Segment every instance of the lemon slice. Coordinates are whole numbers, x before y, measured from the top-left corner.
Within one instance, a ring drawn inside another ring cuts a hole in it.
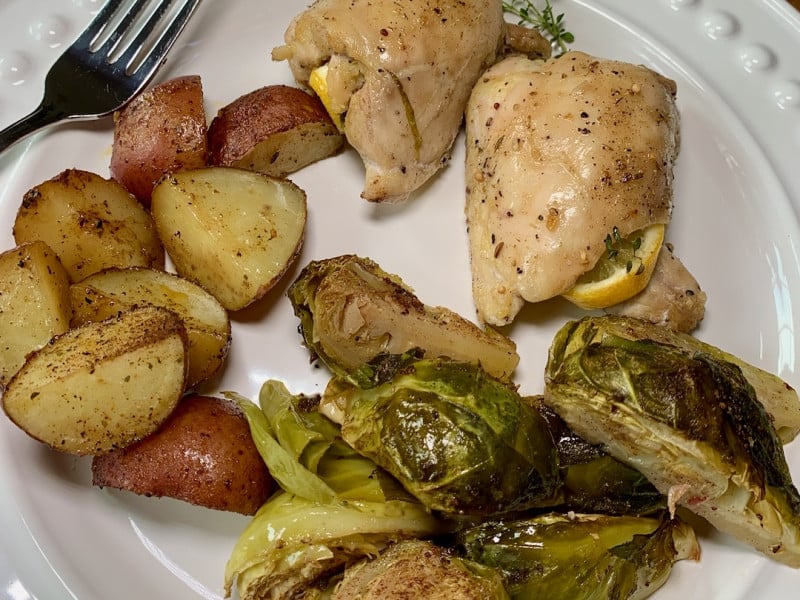
[[[606,251],[592,270],[580,277],[575,286],[562,295],[568,300],[585,309],[599,309],[608,307],[626,300],[641,292],[647,285],[652,275],[664,239],[665,225],[655,223],[624,238],[620,237],[616,228],[606,239]]]
[[[327,82],[328,64],[326,63],[311,71],[309,78],[309,85],[317,95],[339,131],[343,131],[344,126],[340,114],[332,110],[332,104]]]

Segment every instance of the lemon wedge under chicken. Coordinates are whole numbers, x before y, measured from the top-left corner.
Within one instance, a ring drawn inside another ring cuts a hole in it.
[[[466,110],[467,149],[466,164],[467,205],[466,210],[475,303],[480,321],[499,326],[511,323],[526,302],[537,302],[561,295],[586,308],[606,308],[642,293],[657,267],[665,229],[672,214],[673,168],[679,149],[679,120],[674,82],[648,68],[573,51],[549,60],[532,60],[518,55],[503,59],[490,68],[475,85]]]

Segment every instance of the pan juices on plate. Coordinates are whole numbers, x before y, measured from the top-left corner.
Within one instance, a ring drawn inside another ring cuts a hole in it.
[[[548,60],[531,60],[522,56],[510,56],[488,69],[475,85],[466,110],[467,152],[466,156],[467,214],[474,296],[479,319],[496,327],[511,323],[525,302],[537,302],[561,295],[585,309],[604,309],[626,302],[624,312],[690,332],[703,317],[705,297],[694,279],[662,241],[673,209],[673,168],[679,149],[679,115],[675,103],[676,83],[647,68],[572,51]],[[649,281],[659,284],[657,293],[648,294]]]

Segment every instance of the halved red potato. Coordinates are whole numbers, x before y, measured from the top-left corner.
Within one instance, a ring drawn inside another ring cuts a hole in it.
[[[151,210],[160,237],[179,274],[199,284],[213,294],[227,310],[239,310],[262,298],[278,281],[298,256],[303,242],[307,212],[305,192],[292,182],[241,169],[226,167],[210,167],[201,169],[178,172],[162,179],[153,191]]]
[[[2,407],[10,419],[27,434],[57,450],[78,455],[97,454],[128,445],[154,432],[174,409],[185,389],[186,369],[186,334],[182,321],[175,313],[159,307],[143,307],[120,313],[113,318],[71,329],[30,355],[20,370],[11,378],[2,397]]]
[[[43,241],[33,241],[0,254],[0,391],[24,363],[28,354],[44,345],[54,336],[66,332],[70,325],[71,313],[68,275],[53,251]]]
[[[240,97],[221,109],[211,122],[208,132],[209,162],[215,165],[238,167],[261,172],[276,177],[284,177],[312,163],[336,154],[344,144],[344,135],[337,129],[319,98],[311,95],[298,88],[282,85],[270,85],[253,91]]]
[[[190,168],[205,166],[207,154],[207,125],[204,107],[204,97],[201,78],[195,74],[172,79],[147,89],[114,115],[114,135],[110,168],[110,174],[135,196],[144,206],[149,206],[152,188],[164,174]]]
[[[274,490],[275,485],[252,439],[246,418],[235,402],[215,397],[196,395],[188,395],[182,399],[175,410],[158,431],[131,446],[95,457],[92,464],[93,485],[125,490],[141,495],[174,498],[200,506],[250,515],[254,514]]]
[[[176,275],[159,270],[135,267],[126,269],[107,269],[70,286],[69,293],[73,309],[72,326],[78,326],[91,321],[99,321],[113,316],[119,312],[139,306],[160,306],[175,312],[183,321],[188,337],[188,365],[187,388],[191,388],[215,374],[222,366],[227,356],[231,340],[231,328],[229,314],[212,295],[196,284]]]
[[[73,282],[109,267],[142,266],[164,268],[165,255],[150,214],[130,193],[117,182],[88,171],[77,169],[69,169],[31,189],[24,196],[13,225],[13,234],[17,244],[42,240],[54,251]]]

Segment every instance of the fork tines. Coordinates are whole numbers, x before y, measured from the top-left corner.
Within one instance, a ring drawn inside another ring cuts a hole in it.
[[[154,68],[174,42],[200,0],[108,0],[76,42],[75,47],[92,53],[94,60],[124,65],[125,72],[129,75],[141,69],[145,70]]]

